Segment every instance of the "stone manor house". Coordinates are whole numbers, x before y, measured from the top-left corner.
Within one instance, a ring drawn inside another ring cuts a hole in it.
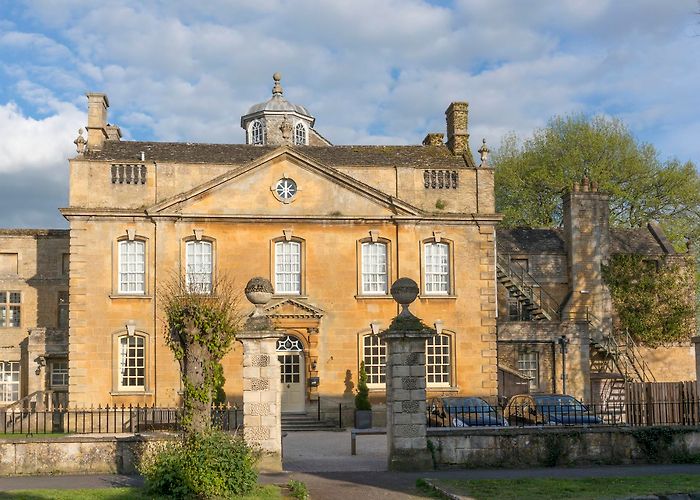
[[[180,404],[179,368],[164,341],[164,328],[157,298],[166,279],[178,274],[206,292],[219,275],[231,276],[242,290],[251,276],[270,278],[276,294],[265,310],[285,336],[277,345],[282,364],[283,412],[303,412],[318,396],[336,405],[354,395],[360,362],[365,361],[373,400],[383,399],[385,348],[370,325],[386,327],[398,311],[389,293],[390,284],[403,275],[417,281],[421,292],[410,310],[440,332],[426,344],[428,395],[479,395],[495,400],[499,392],[526,390],[567,392],[589,401],[601,397],[610,381],[636,376],[613,363],[595,363],[611,357],[610,337],[613,313],[609,294],[601,278],[600,267],[613,253],[641,253],[652,259],[678,256],[656,225],[625,231],[608,228],[608,198],[586,180],[564,196],[564,228],[547,230],[500,230],[494,202],[494,173],[484,141],[477,165],[469,146],[467,102],[453,102],[446,110],[446,133],[428,133],[421,146],[335,146],[315,129],[315,119],[305,107],[287,102],[277,73],[270,100],[252,106],[241,118],[246,144],[211,144],[122,141],[119,127],[107,122],[108,96],[88,93],[87,138],[77,137],[77,155],[70,160],[70,206],[61,209],[70,230],[0,230],[0,405],[58,404],[74,406],[137,404],[171,406]],[[693,378],[693,357],[689,345],[632,356],[643,369],[679,378]],[[238,344],[223,362],[228,400],[240,401],[242,348]],[[658,369],[672,358],[676,372]]]

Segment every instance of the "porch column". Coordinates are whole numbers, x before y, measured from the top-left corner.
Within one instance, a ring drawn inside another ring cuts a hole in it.
[[[401,313],[393,319],[389,329],[379,334],[387,346],[386,371],[386,398],[388,450],[388,470],[406,471],[411,470],[427,470],[433,468],[432,457],[427,447],[426,426],[427,415],[426,408],[425,349],[426,340],[435,335],[435,331],[422,324],[420,320],[410,313],[407,306],[414,301],[418,293],[418,285],[410,278],[401,278],[392,285],[391,292],[395,300],[404,307]]]
[[[247,319],[244,330],[236,336],[243,346],[243,435],[249,445],[260,450],[262,454],[258,469],[263,471],[282,471],[281,398],[280,367],[276,351],[277,341],[283,334],[273,330],[270,319],[262,312],[262,306],[268,302],[272,296],[272,287],[269,281],[263,278],[252,278],[246,286],[245,293],[249,301],[255,305],[255,310]]]

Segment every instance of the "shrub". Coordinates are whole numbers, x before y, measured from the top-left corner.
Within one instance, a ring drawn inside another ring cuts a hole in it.
[[[182,440],[170,442],[146,451],[142,454],[139,470],[146,480],[147,494],[177,499],[204,498],[228,498],[248,494],[256,487],[258,475],[254,467],[256,459],[242,437],[219,431],[209,431],[202,433],[189,435]]]
[[[371,410],[371,404],[369,400],[369,390],[367,384],[367,375],[364,362],[361,362],[359,376],[358,391],[355,397],[355,406],[357,410]]]
[[[293,479],[288,482],[287,486],[289,490],[292,497],[299,500],[309,500],[309,493],[305,483]]]

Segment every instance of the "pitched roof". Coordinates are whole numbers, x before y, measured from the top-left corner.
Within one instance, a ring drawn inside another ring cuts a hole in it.
[[[610,254],[629,254],[652,255],[663,255],[667,253],[675,253],[672,248],[664,248],[653,234],[648,226],[643,228],[619,229],[611,229],[610,233]]]
[[[497,229],[496,236],[499,250],[504,253],[543,254],[565,254],[565,248],[562,229],[542,229],[517,228],[513,229]]]
[[[139,163],[143,151],[147,161],[194,163],[213,163],[238,165],[249,162],[269,153],[280,146],[259,146],[243,144],[216,144],[126,141],[105,141],[103,149],[99,151],[88,151],[85,155],[85,159],[102,160],[123,163]],[[321,163],[334,167],[345,166],[411,166],[418,168],[458,169],[467,167],[463,157],[453,155],[446,146],[413,146],[306,146],[298,147],[299,151]]]
[[[70,230],[54,229],[32,229],[18,228],[16,229],[0,229],[0,237],[5,236],[18,236],[41,237],[68,238],[70,234]]]
[[[542,254],[566,254],[563,229],[539,229],[517,228],[515,229],[497,229],[497,240],[499,248],[503,253]],[[662,255],[669,253],[676,253],[667,245],[662,245],[650,226],[642,228],[611,228],[610,233],[610,254]],[[659,237],[663,238],[662,232]]]

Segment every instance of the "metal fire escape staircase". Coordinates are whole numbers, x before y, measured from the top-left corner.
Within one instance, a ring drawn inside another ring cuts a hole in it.
[[[511,298],[519,301],[523,310],[529,311],[531,321],[556,321],[560,320],[559,304],[534,278],[525,268],[515,261],[511,260],[510,255],[504,253],[497,249],[496,270],[497,279],[509,292]]]
[[[592,371],[600,373],[619,373],[626,382],[656,382],[655,377],[649,366],[644,360],[636,343],[627,331],[623,333],[611,333],[604,335],[600,341],[592,341],[591,347],[598,351],[599,356],[592,366]]]

